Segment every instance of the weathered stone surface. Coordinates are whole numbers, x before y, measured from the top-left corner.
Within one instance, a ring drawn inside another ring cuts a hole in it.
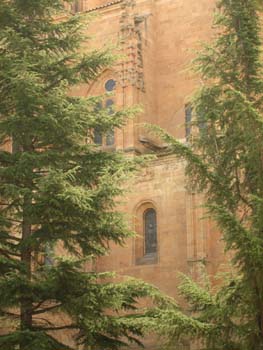
[[[128,123],[123,130],[116,130],[116,149],[123,149],[130,155],[156,150],[162,155],[162,145],[144,130],[142,124],[147,122],[159,125],[181,140],[185,140],[184,120],[185,116],[185,105],[200,83],[198,77],[193,75],[188,68],[195,55],[194,51],[201,49],[200,41],[209,41],[213,33],[211,27],[214,8],[215,4],[214,0],[201,0],[197,2],[181,0],[124,0],[120,2],[100,1],[87,1],[88,6],[86,10],[96,9],[98,15],[89,28],[89,33],[95,37],[93,41],[94,48],[109,44],[117,45],[123,56],[113,69],[105,71],[97,81],[89,87],[81,87],[77,93],[83,95],[105,93],[104,84],[110,78],[116,79],[117,87],[113,98],[117,106],[129,106],[140,103],[145,111]],[[112,269],[124,274],[137,276],[157,285],[163,290],[172,296],[176,295],[177,271],[191,273],[196,279],[200,274],[200,267],[205,260],[210,274],[216,272],[223,261],[222,246],[219,235],[214,225],[207,220],[200,220],[204,213],[201,207],[202,199],[200,195],[189,193],[185,190],[184,164],[176,160],[174,156],[159,155],[148,167],[141,171],[130,186],[130,190],[121,209],[128,215],[132,227],[139,236],[128,241],[125,248],[113,246],[111,256],[102,258],[97,263],[97,270]],[[157,210],[158,232],[158,255],[153,259],[147,258],[143,260],[144,239],[143,214],[149,206]]]
[[[200,49],[202,41],[209,41],[213,35],[211,27],[215,0],[139,0],[107,1],[89,0],[86,10],[93,12],[95,7],[98,15],[88,29],[90,36],[94,35],[92,46],[97,47],[114,44],[123,56],[113,69],[105,71],[96,82],[89,87],[82,86],[74,92],[84,96],[105,93],[104,84],[110,78],[116,79],[117,86],[113,97],[116,105],[121,107],[139,104],[143,106],[144,111],[133,120],[128,122],[124,130],[116,130],[115,149],[121,149],[131,156],[141,153],[157,150],[159,155],[129,183],[130,191],[124,199],[120,210],[126,213],[132,227],[137,233],[137,237],[128,240],[125,247],[112,246],[111,255],[98,260],[95,267],[98,271],[114,270],[121,274],[134,276],[156,285],[162,290],[172,296],[176,296],[176,288],[178,281],[178,271],[190,274],[198,281],[205,263],[209,274],[213,276],[219,269],[224,268],[224,258],[220,235],[212,221],[201,219],[204,214],[202,207],[202,196],[187,192],[185,187],[184,164],[171,155],[162,155],[162,144],[144,130],[142,124],[146,122],[157,124],[184,142],[185,138],[185,106],[200,83],[199,77],[193,75],[189,68],[196,51]],[[155,257],[144,257],[144,235],[143,214],[150,206],[157,211],[158,241],[158,251]]]

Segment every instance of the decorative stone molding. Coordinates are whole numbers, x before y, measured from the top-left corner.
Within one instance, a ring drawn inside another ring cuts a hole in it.
[[[96,10],[106,8],[113,5],[121,3],[124,0],[113,0],[115,1],[110,1],[107,3],[102,5],[87,9],[86,10],[84,5],[84,10],[85,12],[89,12],[96,11]],[[88,4],[87,5],[88,7]]]
[[[139,16],[135,14],[136,4],[136,0],[123,0],[122,5],[121,3],[122,13],[120,19],[120,42],[125,59],[123,60],[122,69],[122,83],[123,87],[131,85],[134,86],[144,92],[145,90],[143,67],[143,56],[142,33],[141,24],[143,20],[143,16]]]

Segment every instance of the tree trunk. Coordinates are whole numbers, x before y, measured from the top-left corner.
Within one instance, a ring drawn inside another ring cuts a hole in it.
[[[20,311],[21,329],[22,331],[32,329],[32,300],[30,296],[26,296],[21,300]],[[31,224],[29,219],[27,213],[28,208],[32,203],[31,195],[26,195],[24,199],[23,213],[22,234],[22,242],[28,239],[31,235]],[[31,252],[31,247],[26,244],[26,246],[23,246],[21,252],[21,260],[24,264],[26,269],[26,278],[30,283],[31,277],[31,265],[32,267],[31,261],[32,257],[31,256],[32,250]],[[25,344],[20,344],[20,350],[24,350]]]

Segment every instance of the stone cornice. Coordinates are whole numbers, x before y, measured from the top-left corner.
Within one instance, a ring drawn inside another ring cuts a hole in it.
[[[113,5],[121,3],[124,0],[115,0],[111,1],[103,5],[97,6],[93,8],[91,8],[83,12],[88,12],[86,13],[91,12],[97,10],[106,8]]]

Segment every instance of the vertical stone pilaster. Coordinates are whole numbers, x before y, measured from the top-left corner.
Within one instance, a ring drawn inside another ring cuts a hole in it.
[[[189,269],[189,272],[193,279],[198,282],[202,282],[204,277],[205,271],[205,264],[207,263],[206,230],[206,225],[203,219],[204,215],[203,200],[202,195],[194,193],[187,193],[186,197],[187,235],[187,257]]]
[[[140,103],[140,92],[144,92],[145,88],[143,66],[143,29],[144,17],[136,15],[136,0],[123,0],[121,7],[122,9],[122,13],[120,19],[120,41],[123,57],[120,69],[120,79],[123,92],[123,106],[132,106]],[[137,141],[136,138],[136,133],[135,129],[136,119],[135,119],[128,122],[123,132],[123,146],[126,151],[135,151]]]

